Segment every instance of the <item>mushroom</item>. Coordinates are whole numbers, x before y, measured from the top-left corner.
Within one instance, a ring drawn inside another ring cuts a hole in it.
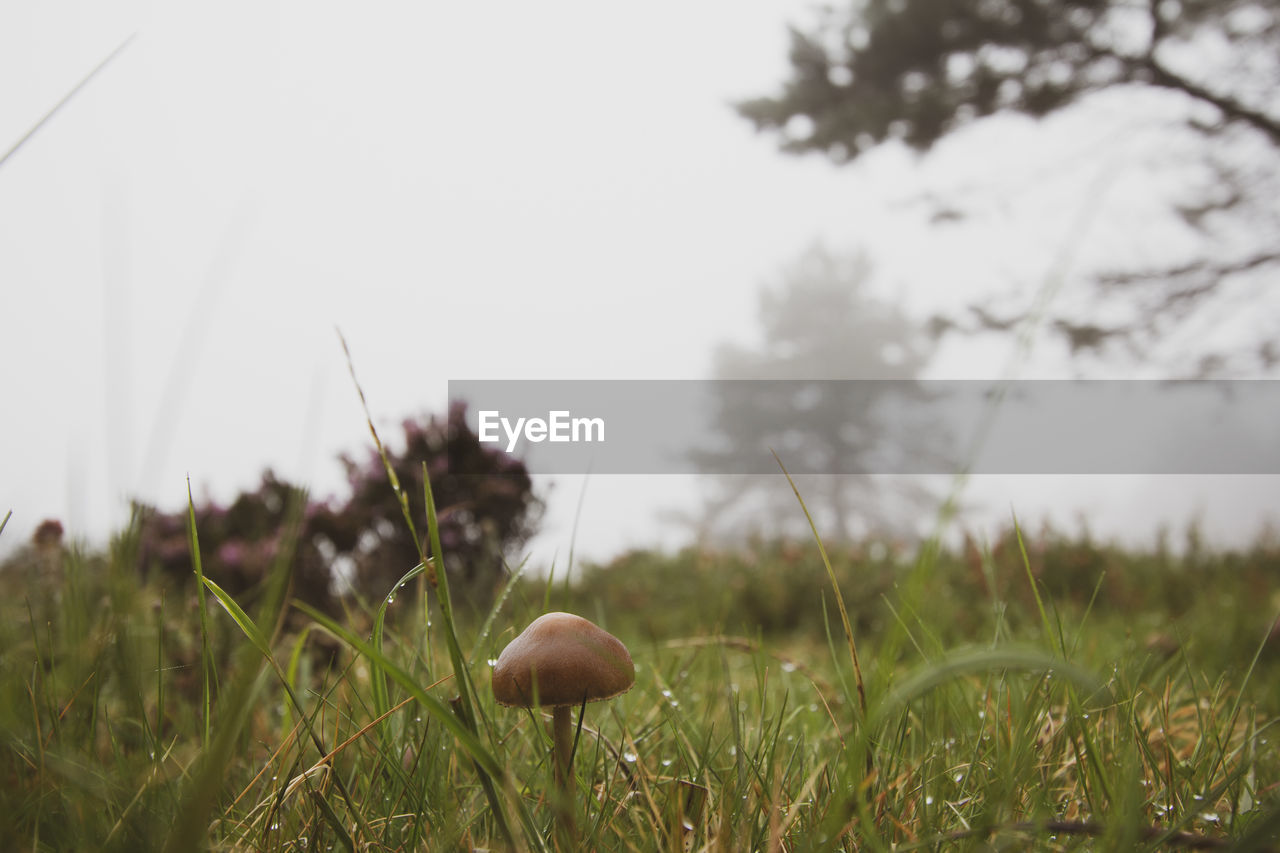
[[[570,709],[585,702],[608,699],[626,692],[635,682],[634,666],[628,650],[622,642],[587,619],[565,612],[551,612],[537,618],[502,651],[493,669],[492,688],[496,701],[507,706],[552,708],[553,714],[553,755],[557,782],[563,792],[568,793],[572,752]]]

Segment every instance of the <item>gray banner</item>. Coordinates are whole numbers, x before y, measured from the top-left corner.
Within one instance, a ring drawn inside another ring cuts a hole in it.
[[[449,400],[467,404],[467,423],[486,445],[524,460],[532,474],[758,474],[779,472],[773,450],[793,474],[947,474],[962,470],[982,474],[1280,474],[1280,381],[1042,381],[752,380],[747,381],[593,380],[464,380],[449,382]]]

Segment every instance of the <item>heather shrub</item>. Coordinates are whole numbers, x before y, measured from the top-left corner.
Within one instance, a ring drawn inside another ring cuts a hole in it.
[[[341,455],[351,492],[346,498],[311,499],[304,490],[266,470],[256,488],[240,493],[228,506],[207,500],[193,504],[204,573],[236,597],[251,597],[278,558],[289,562],[291,595],[328,613],[338,612],[343,594],[372,602],[387,595],[397,580],[418,563],[418,550],[380,457],[372,450],[361,456]],[[461,597],[483,604],[489,600],[506,573],[505,555],[533,534],[542,508],[524,464],[481,444],[466,423],[464,404],[453,405],[447,418],[406,419],[402,424],[403,445],[386,449],[419,536],[426,536],[422,475],[428,471],[440,513],[440,533],[445,565]],[[165,512],[148,507],[142,509],[140,560],[143,574],[157,573],[184,585],[194,572],[188,541],[188,510]]]

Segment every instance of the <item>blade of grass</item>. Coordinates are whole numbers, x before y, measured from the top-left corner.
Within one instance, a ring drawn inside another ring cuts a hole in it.
[[[211,648],[208,625],[203,568],[190,481],[189,476],[187,480],[188,502],[188,527],[189,547],[194,573],[197,579],[196,589],[201,638],[201,650],[203,729],[201,747],[208,748],[211,735],[213,682],[217,677],[216,667]]]
[[[844,599],[833,568],[815,523],[797,487],[776,452],[770,450],[792,489],[811,530],[829,579],[832,585],[837,606],[841,619],[854,671],[856,688],[861,716],[865,719],[867,712],[867,700],[863,676],[854,636]]]
[[[980,674],[995,670],[1006,670],[1030,672],[1051,672],[1111,702],[1110,691],[1104,679],[1085,669],[1069,663],[1058,656],[1033,647],[1011,645],[993,649],[985,647],[971,648],[964,647],[949,653],[941,659],[918,667],[905,678],[900,680],[877,705],[872,717],[876,725],[886,722],[889,715],[940,686],[962,676]]]
[[[136,38],[137,33],[133,33],[126,38],[65,95],[0,157],[0,168],[21,148],[71,100]]]
[[[393,586],[391,592],[383,596],[375,617],[371,642],[378,651],[382,652],[387,609],[394,599],[396,592],[412,579],[424,573],[426,566],[420,563],[404,574]],[[385,674],[381,669],[375,669],[371,674],[372,697],[376,716],[382,716],[392,707]],[[390,732],[381,728],[384,745],[390,749]]]

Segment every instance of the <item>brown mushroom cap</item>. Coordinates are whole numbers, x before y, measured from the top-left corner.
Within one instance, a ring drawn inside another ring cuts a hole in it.
[[[536,619],[502,651],[493,669],[492,686],[495,700],[507,706],[532,707],[536,684],[537,702],[545,708],[610,698],[625,692],[635,683],[634,666],[628,650],[618,639],[588,620],[569,613],[551,612]]]

